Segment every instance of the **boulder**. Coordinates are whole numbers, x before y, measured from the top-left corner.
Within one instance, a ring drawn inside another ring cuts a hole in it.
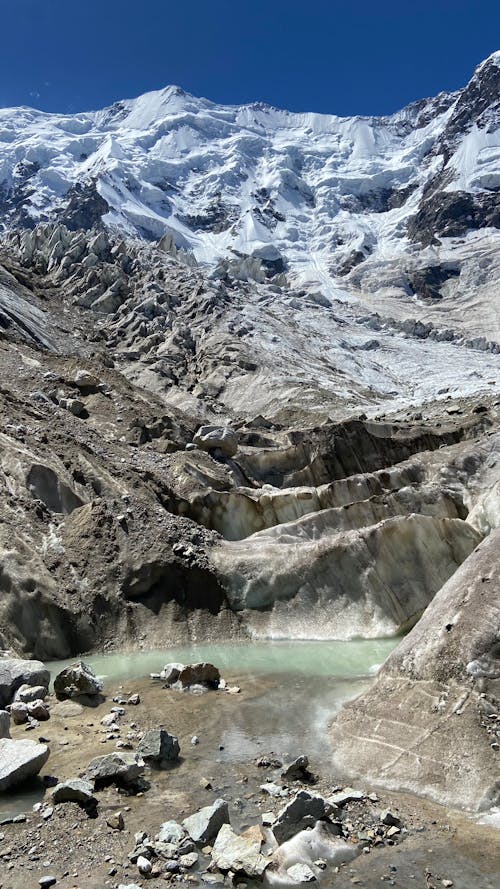
[[[300,755],[293,760],[284,764],[283,769],[281,773],[281,777],[286,780],[306,780],[310,779],[310,773],[308,770],[309,762],[308,757],[304,755]]]
[[[333,812],[333,806],[321,796],[302,790],[287,804],[279,814],[272,829],[277,841],[281,844],[300,831],[308,827],[313,827],[316,822],[327,817]]]
[[[178,739],[163,729],[151,729],[146,732],[138,746],[138,752],[147,764],[156,766],[160,768],[165,768],[174,761],[178,760],[180,749]]]
[[[32,740],[14,740],[4,737],[0,742],[0,793],[22,783],[29,778],[37,775],[46,762],[49,756],[49,749],[47,745],[38,743]]]
[[[250,877],[261,878],[270,860],[259,853],[262,843],[262,835],[258,836],[254,833],[248,836],[236,834],[229,824],[223,824],[218,833],[212,851],[212,863],[222,871],[232,871]]]
[[[144,773],[144,761],[137,754],[113,752],[93,759],[87,767],[83,777],[93,782],[95,790],[114,784],[132,787]]]
[[[47,704],[41,699],[32,701],[27,704],[28,717],[30,717],[39,721],[47,721],[50,717],[50,713]]]
[[[50,682],[50,672],[42,662],[28,660],[9,658],[0,658],[0,707],[3,707],[12,702],[16,692],[21,686],[42,686],[47,689]]]
[[[216,837],[222,825],[229,823],[229,814],[227,801],[219,798],[210,806],[204,807],[194,814],[185,819],[182,824],[188,834],[194,842],[201,843],[208,843]]]
[[[10,738],[10,724],[11,718],[9,713],[4,710],[0,710],[0,738]]]
[[[57,804],[67,802],[76,802],[82,805],[89,806],[95,806],[97,802],[93,794],[93,785],[90,781],[77,778],[73,778],[59,784],[52,790],[52,801]]]
[[[28,704],[21,702],[14,702],[10,707],[10,712],[12,720],[16,726],[22,724],[28,721]]]
[[[221,677],[218,668],[209,663],[196,663],[184,667],[179,674],[177,680],[182,686],[186,688],[195,685],[204,685],[211,688],[217,688]]]
[[[102,683],[97,677],[89,665],[82,661],[79,661],[61,671],[56,677],[54,681],[54,691],[58,699],[62,699],[81,695],[96,696],[102,692]]]
[[[200,427],[193,439],[193,443],[199,448],[206,451],[211,451],[217,449],[221,450],[223,454],[229,457],[233,457],[236,453],[238,449],[238,435],[231,427],[212,426],[208,425]]]
[[[44,700],[48,691],[46,687],[42,686],[36,686],[22,685],[16,692],[14,698],[14,702],[21,701],[19,702],[28,703],[39,700]]]
[[[160,674],[160,678],[168,684],[173,684],[178,680],[180,672],[185,669],[185,665],[178,663],[171,663],[166,665],[165,665]]]

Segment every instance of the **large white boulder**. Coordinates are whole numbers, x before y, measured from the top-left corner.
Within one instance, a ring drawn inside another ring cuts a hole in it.
[[[4,792],[12,787],[22,783],[29,778],[37,775],[49,757],[49,749],[47,745],[38,743],[32,740],[14,740],[3,737],[0,741],[0,792]]]

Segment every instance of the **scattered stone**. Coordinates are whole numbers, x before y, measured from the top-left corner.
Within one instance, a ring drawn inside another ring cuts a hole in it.
[[[380,815],[380,820],[383,824],[397,827],[401,827],[401,820],[389,810],[384,810]]]
[[[162,843],[166,843],[175,845],[179,845],[186,837],[186,829],[174,820],[169,821],[165,822],[160,826],[158,837],[158,841]]]
[[[2,738],[0,742],[0,793],[23,782],[28,778],[37,775],[49,757],[49,747],[31,740],[13,740],[9,738]]]
[[[136,706],[136,705],[140,704],[140,697],[138,693],[134,693],[128,698],[127,703],[130,705]]]
[[[108,826],[114,830],[120,831],[124,829],[125,825],[124,819],[121,811],[116,811],[118,812],[113,813],[106,818],[106,822]]]
[[[301,863],[296,863],[287,869],[287,873],[292,882],[299,884],[300,883],[305,883],[315,881],[316,877],[313,871],[307,864]]]
[[[262,768],[270,768],[274,769],[281,768],[283,764],[281,760],[275,758],[271,755],[263,755],[255,760],[255,766]]]
[[[328,801],[332,806],[342,807],[347,803],[353,801],[360,801],[365,798],[365,794],[361,791],[348,787],[329,796]]]
[[[142,875],[147,875],[151,872],[152,868],[152,864],[148,859],[143,856],[139,856],[136,863],[139,871]]]
[[[229,824],[224,824],[219,831],[212,850],[212,863],[222,871],[230,871],[244,874],[250,877],[261,877],[269,863],[269,859],[260,854],[263,839],[260,830],[257,837],[254,832],[251,836],[238,835],[234,832]]]
[[[445,888],[446,889],[450,889],[454,884],[452,880],[446,879],[442,879],[442,884]]]
[[[209,780],[205,778],[201,778],[199,783],[202,788],[206,790],[211,790],[212,788],[212,784]]]
[[[228,803],[223,799],[218,799],[210,806],[204,807],[196,813],[185,819],[182,823],[186,831],[193,841],[197,843],[205,843],[209,842],[216,837],[222,825],[229,823],[229,818]]]
[[[47,889],[57,883],[57,878],[49,875],[41,877],[38,882],[42,889]]]
[[[199,858],[198,853],[194,852],[184,854],[179,857],[179,862],[181,866],[189,869],[194,866],[197,862]]]
[[[93,794],[93,785],[90,781],[78,778],[74,778],[60,783],[54,789],[51,796],[54,803],[76,802],[87,807],[91,807],[96,806],[97,802]]]
[[[273,832],[279,845],[301,830],[314,825],[316,821],[326,818],[333,811],[333,807],[329,802],[319,795],[312,794],[307,791],[303,790],[297,793],[293,800],[291,800],[279,814],[273,828]]]
[[[97,677],[89,665],[82,661],[80,661],[66,668],[57,675],[54,681],[54,691],[58,699],[63,699],[81,695],[96,696],[101,694],[102,690],[102,683]]]
[[[199,744],[199,740],[198,736],[194,735],[191,739],[191,744],[192,746],[196,746]]]
[[[304,755],[301,755],[290,762],[284,764],[281,776],[284,780],[310,780],[311,774],[308,770],[309,762],[308,757]]]
[[[131,788],[144,773],[144,761],[137,754],[113,752],[96,758],[91,761],[85,770],[84,777],[93,782],[96,790],[111,784],[116,784]]]
[[[272,826],[276,820],[276,816],[271,812],[264,812],[266,813],[262,813],[262,822],[263,826],[273,827]]]
[[[273,782],[268,782],[260,786],[261,791],[273,797],[278,797],[283,798],[287,797],[289,793],[288,789],[280,787],[280,786]]]
[[[148,765],[153,765],[160,768],[167,768],[173,762],[179,759],[180,748],[178,739],[163,729],[151,729],[146,732],[138,746],[138,753]]]

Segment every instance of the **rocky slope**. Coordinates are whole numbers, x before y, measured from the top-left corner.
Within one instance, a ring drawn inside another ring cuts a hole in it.
[[[421,627],[441,625],[440,600],[476,562],[476,549],[499,523],[498,423],[500,364],[498,277],[500,261],[497,204],[499,53],[479,67],[464,91],[423,101],[388,119],[352,119],[290,114],[259,106],[226,109],[171,88],[95,113],[64,117],[23,109],[0,111],[0,170],[3,238],[0,247],[0,593],[0,646],[51,659],[111,645],[159,645],[184,639],[245,636],[321,638],[382,635],[409,629],[426,613],[408,639],[420,639]],[[366,703],[367,720],[383,706],[397,675],[400,708],[409,708],[409,664],[395,655]],[[440,796],[473,805],[492,798],[489,763],[476,793],[459,795],[452,778]],[[361,730],[348,709],[336,730],[346,750]],[[491,621],[474,639],[480,659],[499,630],[492,608]],[[390,727],[383,725],[374,778],[384,780]],[[214,435],[223,447],[206,449],[196,431],[206,424],[234,431]],[[421,656],[432,679],[442,656],[439,647]],[[454,679],[453,701],[469,690],[470,679],[461,671]],[[411,789],[429,789],[431,782],[423,766]],[[469,723],[464,744],[480,730]]]

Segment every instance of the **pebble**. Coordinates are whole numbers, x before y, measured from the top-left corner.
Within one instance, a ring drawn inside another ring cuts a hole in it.
[[[43,889],[47,889],[57,883],[57,878],[51,875],[47,875],[39,879],[39,884]]]

